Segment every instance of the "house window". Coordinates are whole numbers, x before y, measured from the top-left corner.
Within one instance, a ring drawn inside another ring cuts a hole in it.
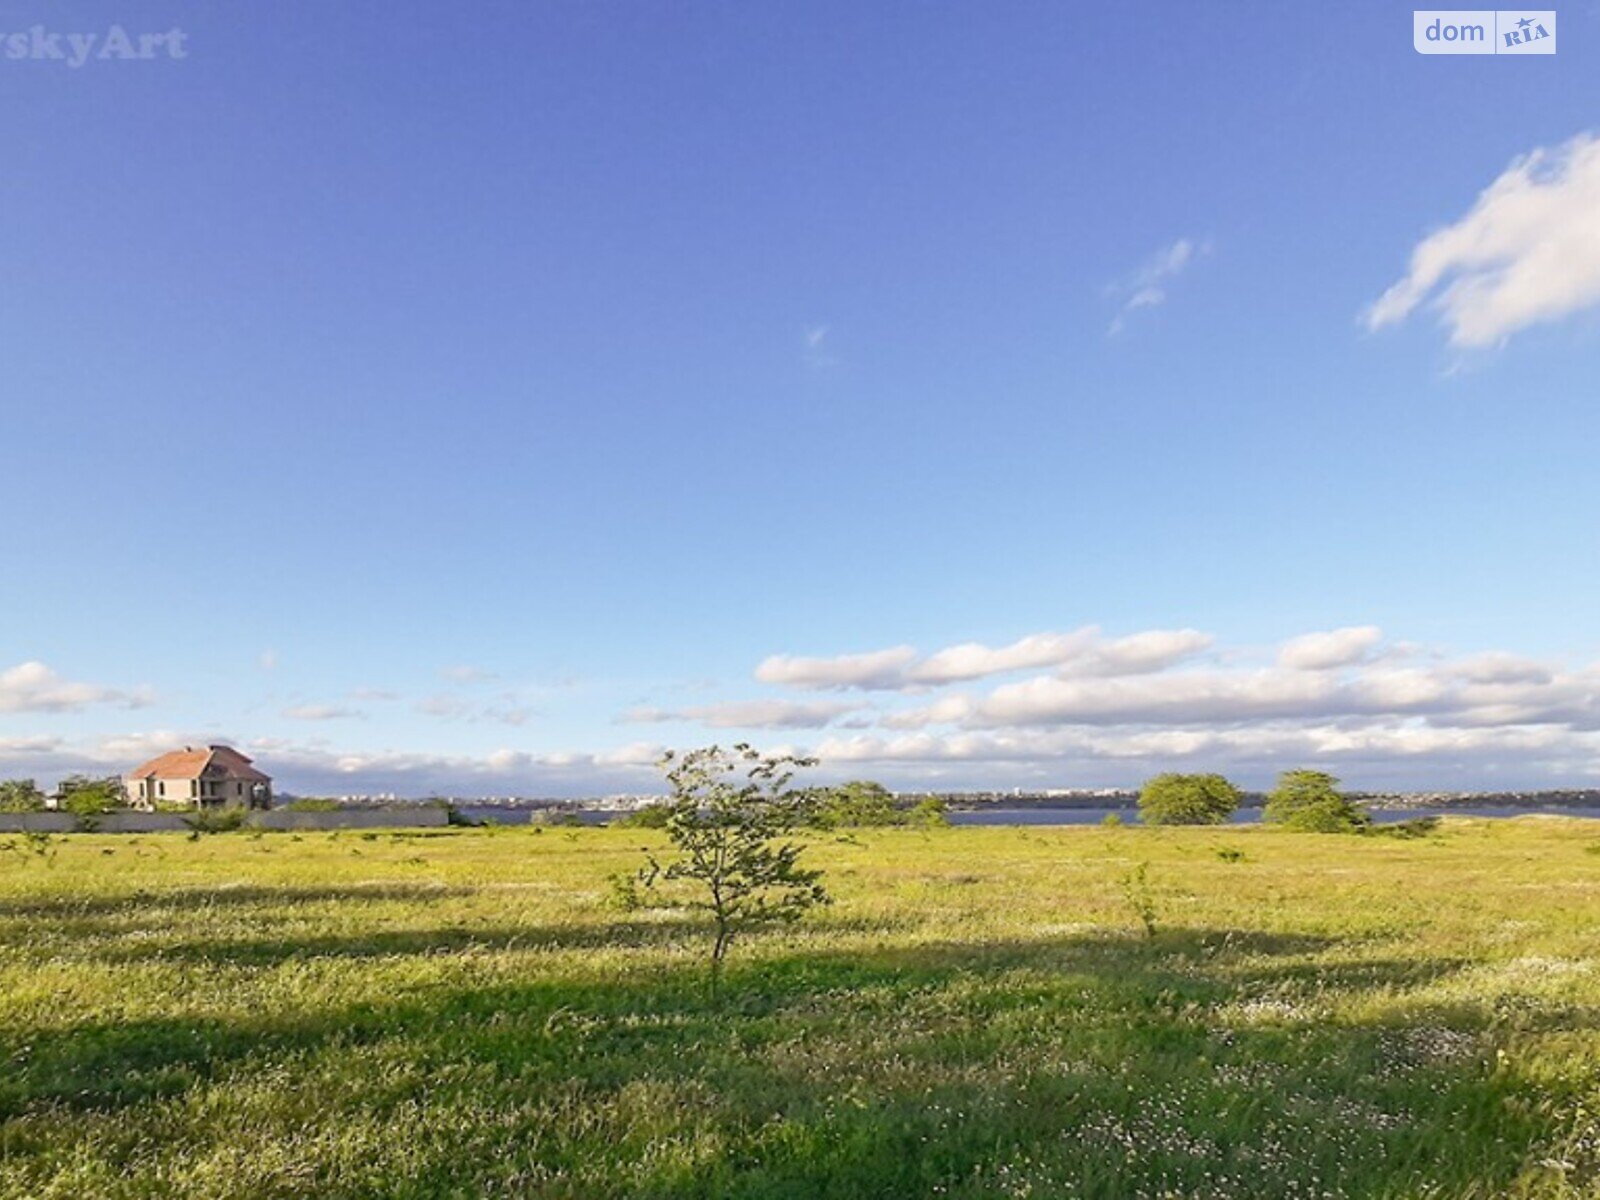
[[[160,781],[158,784],[158,795],[164,798],[166,794],[165,781]]]

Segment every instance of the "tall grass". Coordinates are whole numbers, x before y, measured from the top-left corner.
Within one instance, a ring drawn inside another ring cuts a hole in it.
[[[719,1003],[704,991],[705,930],[675,913],[619,911],[607,882],[661,836],[651,829],[431,830],[426,832],[61,838],[51,859],[5,855],[0,882],[0,1197],[1159,1197],[1578,1197],[1600,1190],[1600,937],[1600,827],[1567,820],[1455,821],[1411,839],[1318,837],[1261,829],[896,829],[820,837],[807,856],[828,868],[835,905],[798,927],[751,939],[735,951]]]

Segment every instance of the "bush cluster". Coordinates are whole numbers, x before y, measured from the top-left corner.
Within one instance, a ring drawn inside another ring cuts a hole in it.
[[[1299,769],[1283,772],[1266,800],[1262,818],[1281,827],[1299,832],[1350,833],[1366,831],[1372,823],[1369,814],[1340,791],[1337,778],[1322,771]],[[1219,774],[1193,774],[1164,773],[1146,781],[1139,794],[1140,820],[1150,825],[1203,825],[1223,823],[1236,811],[1244,796],[1234,784]]]

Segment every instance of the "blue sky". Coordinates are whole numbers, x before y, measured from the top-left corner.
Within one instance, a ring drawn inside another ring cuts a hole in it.
[[[1555,57],[1422,57],[1401,6],[926,4],[184,4],[0,3],[0,32],[182,32],[181,57],[68,63],[0,57],[0,258],[0,444],[8,449],[0,625],[0,775],[123,768],[176,742],[232,739],[294,790],[566,793],[647,787],[658,747],[739,738],[818,751],[827,775],[872,775],[904,786],[1123,785],[1157,769],[1225,769],[1251,784],[1314,762],[1363,787],[1594,784],[1600,772],[1600,479],[1591,465],[1600,433],[1600,6],[1563,7]]]

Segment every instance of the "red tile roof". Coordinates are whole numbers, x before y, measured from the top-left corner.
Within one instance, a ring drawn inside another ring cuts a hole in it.
[[[250,765],[252,760],[230,746],[214,745],[203,749],[186,748],[166,753],[143,764],[130,773],[129,780],[150,778],[190,780],[206,777],[255,782],[270,782],[270,778]]]

